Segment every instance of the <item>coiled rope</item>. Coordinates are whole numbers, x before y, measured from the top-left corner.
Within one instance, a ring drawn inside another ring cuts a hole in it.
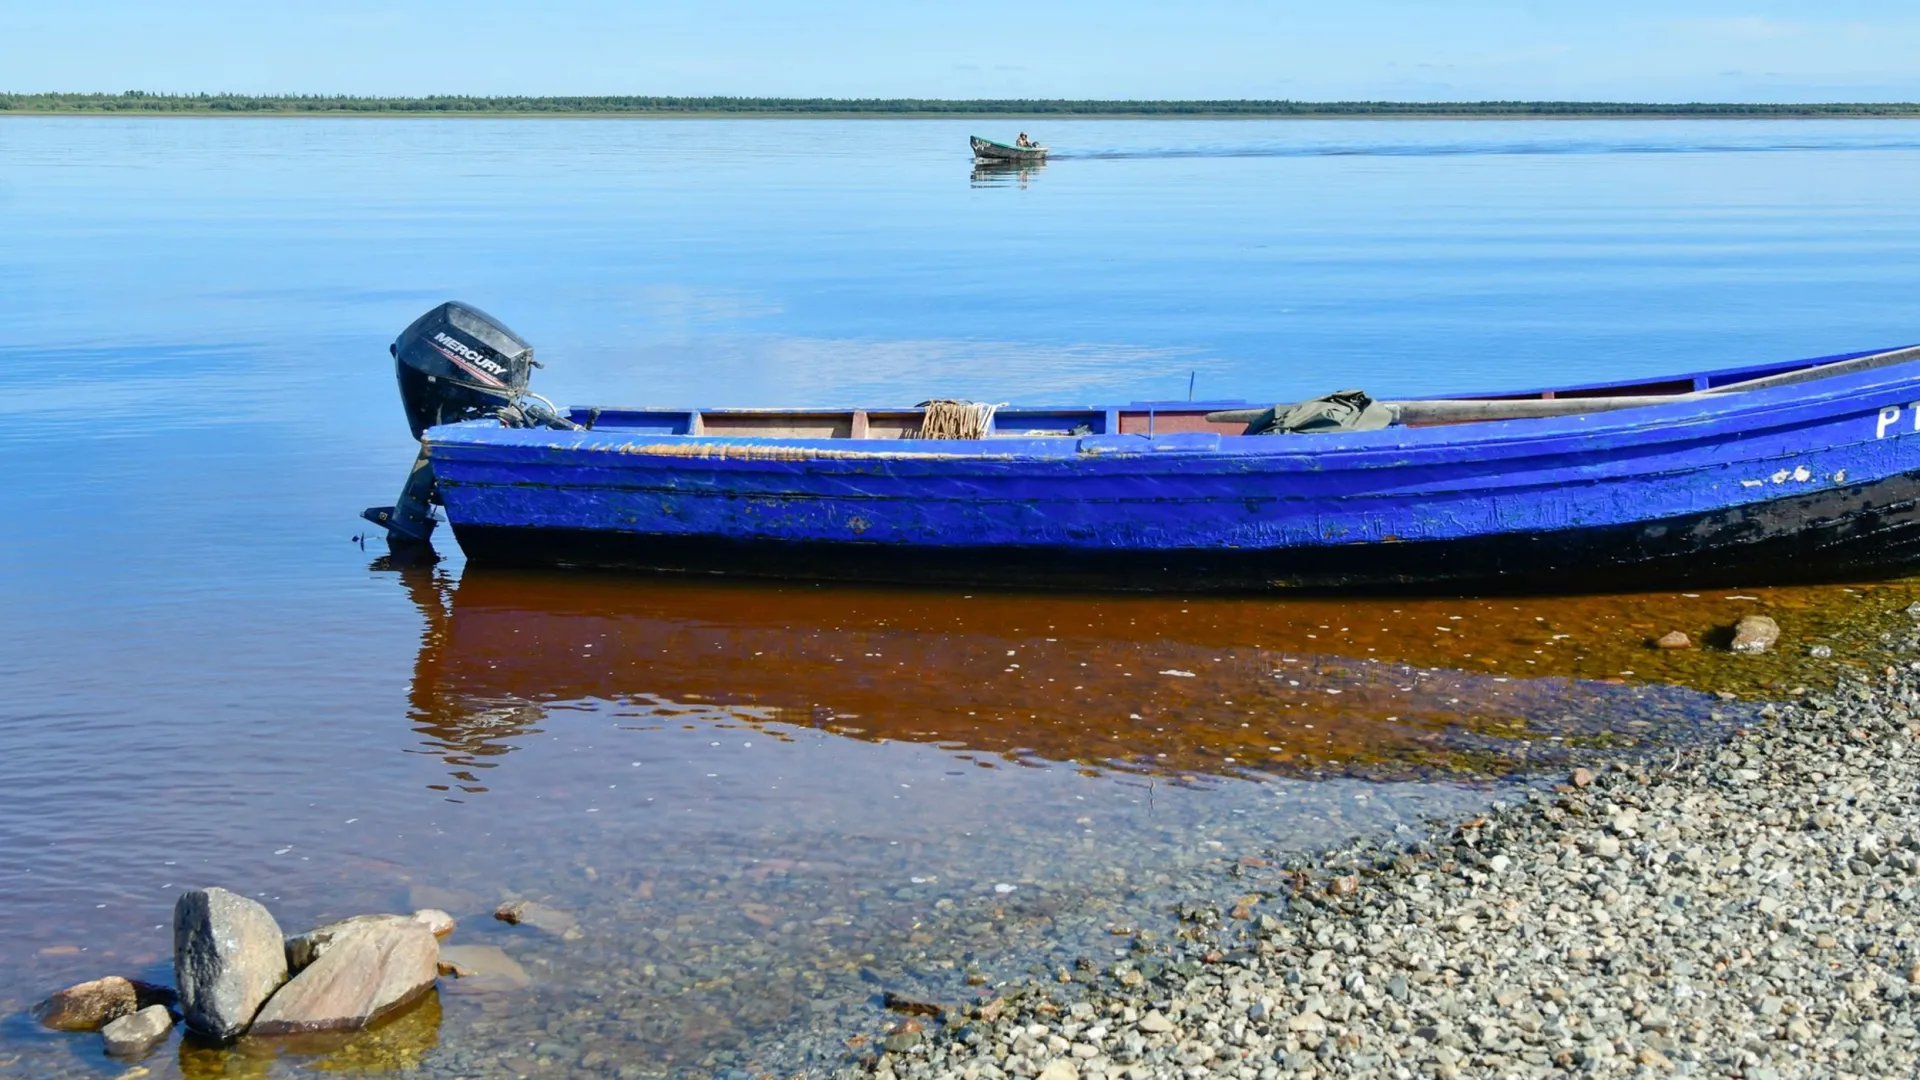
[[[920,403],[917,407],[925,410],[919,435],[921,439],[966,440],[984,439],[991,433],[995,411],[1006,403],[995,404],[949,399],[936,399]]]

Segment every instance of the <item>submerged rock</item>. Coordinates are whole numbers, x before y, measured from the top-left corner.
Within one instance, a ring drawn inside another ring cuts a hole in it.
[[[430,885],[415,885],[408,890],[408,905],[414,909],[434,909],[465,914],[484,910],[484,902],[481,897],[463,890]]]
[[[1749,615],[1741,618],[1734,626],[1731,647],[1734,652],[1745,653],[1760,653],[1768,651],[1780,638],[1780,628],[1772,618],[1761,615]]]
[[[259,1009],[288,978],[285,947],[280,927],[264,905],[216,887],[185,892],[177,900],[174,915],[174,964],[180,1007],[189,1029],[217,1040],[228,1040],[244,1032]]]
[[[574,916],[562,910],[533,901],[515,901],[499,905],[494,914],[496,919],[514,925],[523,925],[570,941],[579,939],[582,935]]]
[[[155,1004],[118,1018],[104,1027],[102,1033],[106,1053],[113,1056],[131,1057],[143,1054],[165,1039],[170,1032],[174,1022],[171,1012],[163,1005]]]
[[[525,968],[498,947],[490,945],[457,945],[440,948],[438,968],[440,974],[454,977],[459,982],[452,989],[460,993],[504,991],[524,989],[533,983]]]
[[[1676,630],[1659,637],[1654,643],[1658,648],[1671,650],[1691,648],[1692,644],[1691,639],[1683,632]]]
[[[420,996],[433,985],[438,973],[439,946],[429,927],[406,916],[387,916],[353,920],[331,927],[312,962],[270,999],[254,1020],[250,1033],[263,1036],[361,1028]]]

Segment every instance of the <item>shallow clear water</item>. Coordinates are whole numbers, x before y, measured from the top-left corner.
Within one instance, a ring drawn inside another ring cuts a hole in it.
[[[91,1041],[38,1034],[18,1011],[52,988],[115,971],[165,975],[167,910],[178,888],[210,882],[265,896],[286,925],[435,898],[464,917],[457,940],[500,943],[530,968],[535,986],[506,1000],[456,991],[341,1060],[277,1046],[219,1053],[171,1045],[146,1064],[157,1073],[274,1073],[355,1061],[453,1073],[508,1053],[526,1069],[751,1071],[831,1058],[845,1033],[874,1028],[878,985],[956,1000],[970,962],[995,979],[1109,948],[1108,924],[1149,929],[1179,888],[1203,888],[1243,854],[1298,849],[1480,803],[1603,731],[1644,741],[1681,737],[1733,709],[1704,692],[1735,675],[1643,650],[1649,631],[1709,629],[1760,603],[1794,633],[1833,632],[1838,612],[1905,606],[1904,589],[1509,602],[1332,603],[1001,597],[465,573],[459,559],[403,572],[356,543],[358,508],[390,500],[412,455],[384,346],[414,315],[451,296],[487,307],[540,348],[539,390],[572,403],[891,404],[945,396],[1047,402],[1200,396],[1282,400],[1352,385],[1395,394],[1603,379],[1902,344],[1920,338],[1920,126],[1871,122],[1062,122],[1028,127],[1057,150],[1044,169],[975,174],[964,148],[971,121],[5,120],[0,130],[0,888],[11,917],[0,955],[0,1073],[111,1072]],[[584,939],[546,939],[485,917],[507,896],[542,897],[579,917]]]

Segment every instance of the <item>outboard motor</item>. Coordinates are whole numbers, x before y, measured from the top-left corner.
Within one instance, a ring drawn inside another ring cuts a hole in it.
[[[406,328],[389,348],[394,357],[401,396],[412,433],[417,440],[426,428],[439,424],[481,418],[516,403],[526,391],[535,362],[531,345],[479,309],[450,301],[426,313]]]
[[[492,417],[509,427],[539,427],[572,430],[579,428],[549,402],[527,390],[532,370],[540,365],[533,358],[533,347],[486,313],[463,303],[447,302],[431,310],[410,324],[388,349],[395,359],[397,379],[410,430],[417,440],[431,426]],[[438,501],[431,464],[423,447],[395,506],[368,508],[361,516],[387,529],[390,543],[425,543],[435,524],[431,504]]]

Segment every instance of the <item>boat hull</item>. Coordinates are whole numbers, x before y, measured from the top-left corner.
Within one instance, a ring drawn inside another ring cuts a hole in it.
[[[425,443],[455,535],[470,558],[486,564],[571,565],[857,581],[1149,590],[1406,589],[1569,591],[1878,577],[1903,572],[1920,562],[1920,362],[1812,382],[1608,413],[1433,427],[1289,436],[1236,436],[1204,431],[1127,433],[1125,420],[1091,435],[945,441],[692,435],[609,428],[587,432],[517,431],[475,422],[430,430]]]
[[[969,141],[976,162],[1014,164],[1028,164],[1045,162],[1048,151],[1047,147],[1018,147],[973,137]]]
[[[924,548],[848,542],[735,539],[551,527],[454,524],[457,540],[472,562],[502,566],[577,566],[660,572],[903,584],[1137,591],[1253,591],[1286,590],[1582,592],[1655,587],[1860,580],[1897,575],[1920,566],[1920,477],[1904,477],[1793,496],[1750,506],[1629,524],[1407,542],[1259,550],[1235,549],[1153,551],[1085,550],[1030,546]]]

